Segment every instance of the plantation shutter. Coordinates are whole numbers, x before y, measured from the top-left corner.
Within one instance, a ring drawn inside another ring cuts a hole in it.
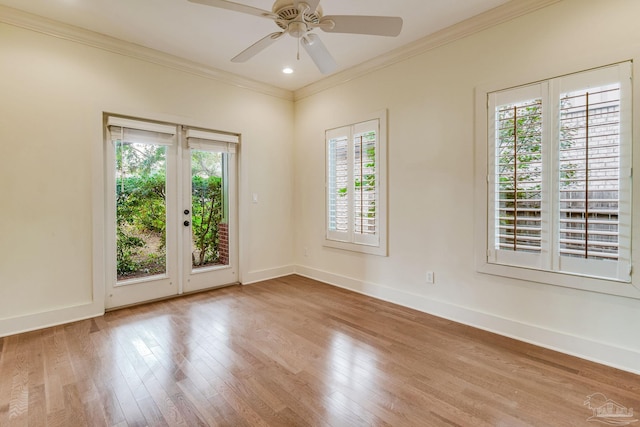
[[[131,143],[135,143],[159,145],[169,146],[173,144],[177,130],[176,126],[130,119],[113,116],[107,117],[107,125],[111,134],[111,138],[113,141],[117,140],[124,144]]]
[[[556,262],[558,270],[629,281],[630,252],[631,144],[631,67],[629,62],[618,65],[558,78],[555,95],[558,100],[558,161],[559,165],[556,219],[559,243],[557,247]]]
[[[191,149],[213,151],[231,153],[235,153],[237,144],[239,143],[239,137],[238,135],[199,130],[190,128],[186,130],[187,146]]]
[[[326,184],[327,210],[327,238],[333,240],[342,241],[346,242],[350,241],[350,201],[351,195],[348,190],[351,181],[349,163],[350,165],[350,154],[349,149],[350,129],[348,126],[328,131],[326,136],[327,142],[327,180]]]
[[[629,282],[631,273],[631,173],[632,150],[631,133],[632,113],[631,90],[631,63],[628,62],[561,77],[531,85],[488,94],[489,170],[487,261],[491,263],[532,268]]]
[[[546,130],[542,121],[545,116],[546,102],[545,92],[547,85],[542,83],[490,94],[489,100],[490,146],[490,169],[489,183],[492,190],[489,194],[489,231],[490,235],[488,251],[490,261],[512,265],[542,268],[544,260],[541,254],[549,250],[548,232],[543,227],[544,216],[547,210],[546,197],[548,190],[544,177],[544,156],[549,156],[545,147]]]
[[[378,167],[376,161],[378,154],[378,141],[379,129],[378,119],[353,125],[353,224],[354,242],[362,244],[379,245],[379,223],[377,215],[379,180]]]
[[[380,173],[377,160],[379,156],[379,120],[373,120],[326,131],[327,166],[326,179],[327,215],[327,239],[337,241],[354,243],[362,245],[376,246],[380,245],[380,220],[378,215],[380,202],[379,191]]]

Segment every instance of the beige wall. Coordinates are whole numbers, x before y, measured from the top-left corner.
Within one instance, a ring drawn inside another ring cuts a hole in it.
[[[241,212],[241,276],[246,282],[293,270],[292,190],[293,186],[293,105],[291,101],[259,93],[143,61],[0,23],[0,271],[0,335],[97,314],[104,309],[104,286],[100,264],[102,257],[101,248],[93,246],[101,231],[94,221],[94,210],[102,212],[101,176],[102,116],[104,111],[241,133],[242,137],[240,160]],[[254,192],[259,193],[260,203],[251,205],[249,195]],[[93,253],[95,248],[98,262],[94,270]]]
[[[640,2],[629,0],[567,0],[298,101],[296,105],[296,163],[295,214],[297,222],[295,255],[300,273],[507,335],[640,372],[639,300],[503,278],[475,272],[474,208],[474,95],[477,86],[505,82],[505,87],[630,59],[640,59],[640,35],[637,24]],[[389,187],[389,258],[351,253],[323,247],[324,201],[323,138],[325,129],[385,107],[389,111],[388,165]],[[636,185],[634,227],[640,231],[640,185]],[[436,285],[425,284],[426,270],[435,271]],[[634,114],[637,141],[640,135],[640,107]],[[640,102],[640,87],[635,85],[635,106]],[[640,247],[636,232],[633,247]]]

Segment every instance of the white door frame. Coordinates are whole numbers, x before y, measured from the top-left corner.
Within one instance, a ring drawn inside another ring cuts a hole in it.
[[[190,242],[191,227],[183,227],[183,206],[188,197],[190,211],[190,177],[189,181],[189,193],[185,192],[185,185],[180,184],[186,174],[191,175],[189,150],[180,125],[170,125],[176,127],[176,136],[173,144],[167,146],[166,216],[167,214],[166,237],[167,257],[166,274],[124,281],[117,283],[116,272],[116,227],[115,214],[116,210],[114,169],[115,161],[115,151],[108,126],[106,130],[103,146],[104,182],[104,208],[105,308],[110,309],[197,291],[238,283],[240,275],[239,269],[238,230],[238,158],[235,152],[231,156],[234,160],[229,171],[228,188],[229,206],[228,218],[229,226],[229,266],[211,268],[192,274],[191,269]],[[105,114],[105,124],[108,117],[117,117]],[[179,261],[189,259],[189,264]],[[198,279],[191,285],[194,276]]]

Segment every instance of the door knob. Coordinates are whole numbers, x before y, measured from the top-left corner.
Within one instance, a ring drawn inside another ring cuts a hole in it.
[[[184,215],[187,215],[191,212],[187,209],[184,210]]]
[[[185,228],[186,227],[190,225],[190,222],[187,220],[185,220],[183,224],[184,224]]]

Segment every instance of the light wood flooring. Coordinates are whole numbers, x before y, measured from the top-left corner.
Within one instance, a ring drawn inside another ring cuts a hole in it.
[[[640,376],[631,374],[482,331],[297,276],[291,276],[248,286],[236,286],[111,312],[102,317],[0,339],[0,426],[307,426],[521,426],[599,425],[586,420],[594,413],[584,404],[588,396],[598,392],[620,404],[640,411]]]

